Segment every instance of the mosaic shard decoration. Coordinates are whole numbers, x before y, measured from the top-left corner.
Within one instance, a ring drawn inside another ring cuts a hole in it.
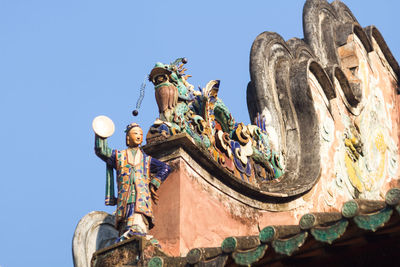
[[[260,190],[263,183],[279,178],[284,172],[281,153],[272,146],[266,126],[265,118],[260,115],[254,120],[255,124],[246,125],[235,121],[228,108],[218,96],[220,81],[212,80],[200,91],[195,91],[193,86],[188,83],[183,75],[183,65],[157,63],[148,77],[154,84],[157,103],[159,108],[160,116],[151,127],[147,135],[147,142],[151,143],[155,141],[182,133],[189,135],[195,143],[209,153],[214,160],[220,164],[221,168],[230,173],[234,177]]]

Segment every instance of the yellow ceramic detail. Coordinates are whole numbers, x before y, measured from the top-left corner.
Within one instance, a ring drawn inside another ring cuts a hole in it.
[[[384,137],[382,133],[380,133],[376,136],[375,141],[375,145],[377,149],[380,153],[380,160],[377,172],[376,172],[374,181],[377,182],[382,179],[384,174],[385,168],[385,156],[387,148],[387,146],[385,142]]]
[[[384,137],[382,133],[380,133],[376,136],[375,141],[375,145],[378,150],[381,154],[384,154],[386,152],[387,146],[385,142]]]
[[[346,152],[345,154],[345,164],[346,166],[349,179],[352,184],[359,192],[363,192],[364,191],[363,186],[359,178],[358,177],[357,173],[360,173],[360,171],[358,167],[354,164],[352,160]]]

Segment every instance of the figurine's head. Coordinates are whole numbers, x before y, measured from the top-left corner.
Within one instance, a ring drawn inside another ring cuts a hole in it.
[[[137,147],[142,143],[143,139],[143,132],[140,126],[136,123],[132,123],[127,126],[125,131],[126,135],[126,145],[129,147]]]

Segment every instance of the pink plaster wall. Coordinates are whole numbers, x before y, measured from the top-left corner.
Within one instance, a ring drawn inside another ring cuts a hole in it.
[[[259,231],[259,227],[276,224],[293,224],[298,222],[289,212],[274,212],[258,210],[247,206],[235,200],[228,197],[211,185],[204,181],[202,177],[189,165],[181,157],[168,163],[177,167],[174,171],[162,185],[158,191],[160,198],[159,204],[155,206],[154,213],[156,220],[156,225],[150,232],[161,244],[163,251],[173,256],[186,255],[190,249],[198,247],[219,247],[225,238],[231,236],[258,235]],[[246,214],[240,214],[240,209],[244,209]]]

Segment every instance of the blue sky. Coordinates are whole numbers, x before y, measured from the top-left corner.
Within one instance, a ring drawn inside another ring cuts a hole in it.
[[[93,153],[93,134],[90,123],[98,115],[106,115],[114,121],[117,130],[109,142],[113,148],[124,148],[124,127],[131,122],[138,122],[146,131],[158,115],[153,86],[149,83],[139,116],[135,118],[130,115],[135,106],[141,83],[157,61],[167,63],[184,56],[189,60],[187,73],[194,76],[188,80],[194,85],[204,87],[209,80],[221,79],[220,95],[238,121],[249,123],[246,102],[246,87],[249,80],[249,54],[253,39],[263,31],[276,31],[285,38],[303,37],[302,24],[303,1],[286,0],[276,1],[198,1],[70,0],[66,1],[42,0],[0,0],[0,139],[2,143],[0,189],[0,267],[27,266],[72,266],[71,244],[74,230],[81,217],[93,210],[113,212],[114,207],[104,207],[105,165]],[[398,27],[400,1],[360,1],[345,1],[363,27],[373,24],[379,29],[396,58],[400,59],[400,43]]]

